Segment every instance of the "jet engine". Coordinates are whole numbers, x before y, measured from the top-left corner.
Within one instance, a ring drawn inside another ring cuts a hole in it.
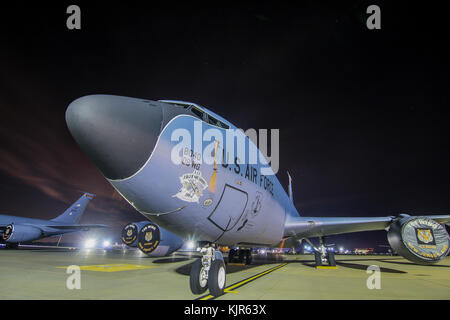
[[[42,231],[38,228],[33,226],[28,225],[14,224],[10,224],[6,226],[6,227],[2,235],[2,239],[7,243],[17,243],[30,241],[39,239],[42,235]]]
[[[144,221],[142,222],[135,222],[127,224],[122,230],[122,234],[121,238],[122,242],[128,246],[133,247],[137,247],[137,240],[138,234],[142,227],[149,223],[148,221]]]
[[[429,218],[425,217],[412,217],[408,215],[401,215],[390,227],[387,234],[388,240],[393,250],[405,258],[415,263],[427,265],[437,263],[448,255],[450,241],[449,236],[444,226]]]
[[[137,222],[126,225],[122,231],[122,242],[131,247],[137,247],[144,253],[150,256],[155,256],[155,257],[168,255],[182,247],[184,241],[182,238],[162,228],[155,224],[148,221],[143,222]]]

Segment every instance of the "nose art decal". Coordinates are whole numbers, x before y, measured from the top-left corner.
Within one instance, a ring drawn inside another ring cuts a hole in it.
[[[193,173],[184,174],[179,178],[182,186],[178,193],[172,196],[178,198],[181,200],[188,202],[194,202],[199,203],[199,199],[203,194],[203,190],[208,187],[206,180],[202,177],[202,173],[195,169]]]

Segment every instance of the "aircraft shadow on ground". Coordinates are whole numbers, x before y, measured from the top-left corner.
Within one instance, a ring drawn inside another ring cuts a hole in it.
[[[372,258],[368,258],[350,259],[337,259],[335,260],[342,261],[381,261],[379,262],[383,261],[400,260],[404,259],[400,257],[397,258],[391,258],[387,260],[386,258],[380,258],[376,259]]]
[[[158,259],[153,261],[153,263],[174,263],[178,262],[187,261],[191,259],[187,257],[184,258],[180,257],[170,257],[168,258],[164,258]]]
[[[367,270],[368,266],[370,265],[355,263],[350,263],[342,262],[342,260],[338,260],[340,261],[336,261],[336,265],[348,268],[362,270]],[[299,261],[298,260],[288,261],[288,260],[284,262],[293,263],[299,263],[311,268],[315,268],[315,261],[311,260],[307,260]],[[407,273],[407,272],[390,268],[380,267],[380,271],[382,272],[391,273],[402,273],[400,274]],[[377,261],[382,262],[384,261],[378,260],[373,260],[371,261]],[[361,260],[364,261],[368,261],[366,260]],[[352,260],[350,261],[354,261],[356,260]]]
[[[361,264],[353,263],[348,263],[344,262],[336,261],[336,263],[339,267],[340,266],[353,269],[363,270],[367,270],[370,265]],[[395,273],[406,274],[407,272],[399,270],[388,268],[383,267],[379,266],[381,272],[390,273]]]
[[[279,263],[283,261],[279,260],[281,261],[275,260],[263,260],[257,259],[253,260],[252,264],[248,265],[241,264],[237,263],[227,263],[227,259],[225,259],[226,265],[226,274],[230,274],[243,271],[245,270],[249,270],[262,265],[269,264]],[[189,276],[190,274],[191,267],[193,263],[192,261],[191,263],[181,266],[174,271],[180,274]]]
[[[294,264],[301,264],[308,267],[315,268],[315,260],[295,260],[288,259],[284,260],[285,263]]]
[[[70,249],[54,248],[56,249],[48,248],[44,249],[40,248],[28,248],[24,249],[22,248],[17,250],[24,251],[31,251],[48,252],[73,252],[80,251],[77,249]]]
[[[387,263],[396,264],[407,265],[424,266],[422,265],[410,262],[395,261],[385,260],[379,260],[380,262]],[[448,265],[424,265],[427,267],[437,267],[450,268],[450,266]]]

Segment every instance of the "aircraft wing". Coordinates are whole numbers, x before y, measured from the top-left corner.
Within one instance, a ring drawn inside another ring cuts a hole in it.
[[[46,228],[50,228],[58,230],[62,230],[66,231],[70,230],[77,231],[86,231],[92,229],[105,228],[109,228],[109,226],[101,224],[76,224],[70,225],[48,225],[44,227]]]
[[[439,222],[441,224],[447,224],[445,225],[450,226],[450,215],[426,215],[428,216],[424,216]]]
[[[75,231],[82,230],[86,230],[98,228],[109,228],[109,226],[108,225],[98,224],[88,224],[58,225],[48,225],[32,224],[26,223],[26,225],[34,226],[35,227],[43,230],[44,231],[48,228],[60,230],[67,230],[72,229]],[[1,233],[6,229],[7,225],[0,225],[0,233]]]
[[[331,217],[322,218],[314,217],[296,217],[288,216],[285,225],[284,237],[296,237],[301,238],[315,237],[365,231],[386,230],[397,217],[393,216],[381,217],[341,217],[337,218]],[[430,218],[442,224],[450,225],[450,215],[427,215],[422,217]]]
[[[77,224],[69,225],[71,224],[65,225],[51,225],[29,224],[25,224],[31,226],[32,226],[39,229],[45,234],[52,234],[58,231],[65,232],[87,231],[91,229],[108,228],[109,228],[109,226],[101,224]],[[0,234],[3,234],[4,230],[6,229],[7,225],[0,225]]]

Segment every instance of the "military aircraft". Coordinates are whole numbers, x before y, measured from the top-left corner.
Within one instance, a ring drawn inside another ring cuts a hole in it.
[[[410,216],[406,214],[382,217],[301,217],[293,203],[292,188],[290,181],[287,194],[254,142],[227,120],[204,107],[190,102],[166,100],[155,101],[109,95],[88,95],[73,101],[66,110],[66,121],[70,132],[83,151],[87,154],[109,182],[131,205],[150,221],[144,231],[137,230],[140,245],[149,253],[160,245],[168,245],[173,239],[164,235],[169,232],[184,238],[195,239],[201,249],[202,257],[191,266],[190,287],[193,294],[200,294],[208,290],[215,296],[222,294],[227,279],[223,255],[214,248],[218,245],[231,247],[228,259],[251,260],[250,248],[265,247],[277,247],[281,242],[305,240],[312,244],[310,239],[316,237],[321,241],[318,247],[312,246],[316,253],[316,264],[334,264],[334,255],[326,249],[325,236],[346,233],[386,229],[389,242],[395,251],[413,262],[427,264],[436,263],[449,253],[449,238],[444,223],[449,223],[450,215]],[[256,163],[252,157],[255,149],[258,156]],[[243,142],[245,149],[240,151]]]
[[[63,213],[57,217],[51,220],[46,220],[6,215],[0,215],[0,240],[6,244],[6,248],[17,248],[19,243],[32,241],[48,237],[55,236],[81,231],[86,231],[97,228],[107,228],[108,226],[100,224],[78,224],[89,202],[94,196],[93,194],[85,193]]]

